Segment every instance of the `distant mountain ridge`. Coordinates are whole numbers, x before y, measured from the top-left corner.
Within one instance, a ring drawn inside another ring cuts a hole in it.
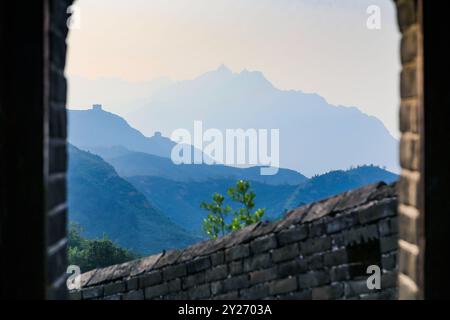
[[[375,166],[364,166],[344,171],[335,171],[314,177],[297,185],[271,185],[251,180],[251,185],[256,194],[256,207],[266,208],[265,219],[277,219],[287,210],[337,194],[369,184],[381,181],[391,183],[397,180],[398,176]],[[206,213],[200,208],[201,201],[209,201],[214,193],[218,192],[225,195],[228,188],[235,185],[236,179],[213,179],[206,181],[176,181],[160,177],[142,176],[135,176],[125,178],[151,200],[153,204],[179,225],[193,232],[201,233],[201,223]]]
[[[266,176],[260,175],[259,167],[248,168],[244,169],[221,165],[176,165],[169,159],[175,142],[157,132],[151,137],[146,137],[137,130],[133,128],[121,117],[97,107],[89,110],[69,110],[69,142],[82,149],[101,156],[115,167],[120,176],[128,176],[142,175],[149,176],[157,176],[180,181],[204,181],[210,179],[224,178],[247,179],[274,184],[298,184],[306,180],[305,176],[295,171],[287,169],[280,169],[276,175]]]
[[[100,238],[106,233],[110,239],[121,246],[131,249],[142,254],[150,254],[170,249],[184,247],[201,239],[193,235],[177,224],[172,221],[158,209],[154,207],[144,195],[128,182],[118,176],[113,167],[99,157],[69,145],[68,192],[69,220],[78,223],[84,230],[83,235],[89,238]]]
[[[374,117],[364,114],[355,107],[333,106],[318,94],[310,94],[299,91],[285,91],[277,89],[264,76],[261,72],[245,70],[236,74],[223,65],[216,70],[210,71],[194,79],[176,82],[152,93],[141,108],[127,115],[130,124],[145,134],[158,130],[169,136],[177,128],[192,130],[194,120],[202,120],[205,128],[215,128],[222,131],[231,128],[280,129],[280,167],[292,169],[301,172],[307,176],[369,163],[387,167],[389,171],[398,172],[398,143],[390,134],[381,121]]]
[[[164,157],[169,157],[175,142],[157,132],[151,137],[147,137],[137,130],[131,127],[126,120],[119,116],[101,109],[101,107],[85,110],[68,110],[68,138],[70,143],[85,150],[90,150],[94,148],[105,149],[123,147],[130,150],[144,152]]]

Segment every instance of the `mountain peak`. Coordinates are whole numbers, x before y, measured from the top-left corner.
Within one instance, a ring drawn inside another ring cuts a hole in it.
[[[231,69],[228,68],[225,64],[221,64],[216,70],[216,72],[231,74],[232,73]]]

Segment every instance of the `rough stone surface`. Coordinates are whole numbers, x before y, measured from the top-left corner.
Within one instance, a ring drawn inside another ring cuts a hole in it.
[[[261,223],[218,239],[200,243],[182,250],[175,250],[119,265],[93,271],[82,275],[82,290],[71,292],[71,299],[116,299],[131,300],[154,299],[379,299],[396,297],[398,223],[395,210],[397,203],[395,187],[379,183],[349,192],[291,211],[284,220],[272,223]],[[383,270],[381,290],[371,291],[366,287],[366,268],[375,263]]]

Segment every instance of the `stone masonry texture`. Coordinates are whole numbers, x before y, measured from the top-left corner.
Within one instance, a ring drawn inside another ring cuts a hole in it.
[[[166,252],[126,263],[84,273],[81,277],[82,289],[70,292],[71,299],[108,299],[121,300],[168,299],[370,299],[397,299],[397,241],[398,227],[396,186],[378,183],[338,195],[291,211],[280,221],[259,223],[215,240],[201,242],[185,249]],[[368,265],[378,265],[381,270],[381,289],[369,290],[365,282],[370,275],[366,273]]]

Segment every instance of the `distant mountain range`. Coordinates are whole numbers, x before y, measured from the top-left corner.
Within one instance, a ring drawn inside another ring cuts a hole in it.
[[[200,238],[191,234],[150,204],[149,200],[131,184],[117,175],[113,167],[98,156],[69,145],[68,191],[69,219],[78,223],[84,230],[83,235],[89,238],[100,238],[106,233],[111,240],[120,245],[142,254],[150,254],[173,248],[185,247],[200,240]]]
[[[375,166],[364,166],[344,171],[334,171],[309,179],[297,185],[273,185],[252,181],[251,185],[257,196],[255,200],[257,208],[266,208],[265,218],[271,220],[280,218],[287,210],[356,188],[364,185],[381,181],[388,183],[396,181],[398,176]],[[182,182],[154,176],[135,176],[125,178],[151,200],[153,205],[158,208],[174,221],[192,232],[200,234],[202,221],[206,213],[199,207],[202,201],[210,202],[213,195],[216,191],[225,195],[228,188],[235,185],[237,179],[213,179],[201,182]]]
[[[68,110],[69,131],[68,135],[69,145],[69,219],[81,225],[87,238],[99,238],[105,233],[117,244],[143,254],[149,254],[167,249],[184,247],[202,239],[201,225],[206,213],[200,207],[201,201],[210,201],[214,192],[224,193],[240,179],[249,180],[256,195],[256,206],[266,208],[265,219],[278,219],[289,209],[374,182],[383,181],[389,183],[397,180],[397,175],[391,172],[397,169],[397,143],[379,120],[361,113],[358,109],[329,105],[321,96],[294,91],[282,91],[277,89],[258,72],[244,71],[237,74],[222,66],[191,81],[174,82],[166,81],[158,82],[145,99],[145,93],[150,83],[138,90],[142,104],[140,109],[134,107],[135,113],[128,118],[133,125],[145,132],[147,136],[131,126],[124,118],[100,108],[85,110]],[[191,129],[194,120],[202,120],[207,128],[227,129],[250,128],[280,128],[280,152],[281,168],[275,176],[261,176],[259,167],[239,168],[222,165],[175,165],[169,158],[175,143],[162,134],[178,128]],[[133,85],[121,83],[125,91],[133,91]],[[356,167],[345,171],[334,169]],[[378,166],[386,166],[387,170]]]
[[[121,114],[125,114],[129,123],[146,135],[151,136],[158,130],[165,136],[170,136],[175,129],[184,128],[192,131],[194,120],[202,120],[205,128],[216,128],[220,130],[243,128],[280,129],[280,166],[298,171],[307,176],[364,164],[372,164],[384,167],[393,172],[398,172],[398,144],[379,119],[363,113],[356,108],[330,105],[322,96],[296,91],[283,91],[276,88],[267,80],[261,72],[245,70],[235,74],[223,65],[216,70],[210,71],[192,80],[174,82],[163,80],[139,86],[139,103],[123,101]],[[98,141],[94,119],[91,127],[84,117],[93,118],[88,112],[83,115],[73,112],[69,113],[73,144],[81,146]],[[140,151],[163,156],[163,152],[147,146],[137,145],[135,141],[124,144],[131,136],[124,136],[111,146],[122,145],[133,151]],[[126,93],[132,90],[133,84],[101,80],[88,82],[103,90],[123,87]],[[119,131],[111,132],[112,127],[105,127],[108,136],[112,134],[110,140],[119,135]],[[145,97],[145,89],[149,93]],[[114,105],[114,111],[119,107]],[[111,92],[113,96],[118,94]]]

